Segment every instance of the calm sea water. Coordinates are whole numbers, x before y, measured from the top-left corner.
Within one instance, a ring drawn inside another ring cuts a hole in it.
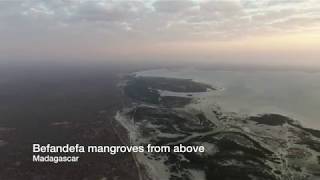
[[[277,113],[285,115],[300,121],[303,125],[311,128],[320,129],[320,120],[319,116],[320,110],[320,73],[313,73],[293,71],[252,71],[248,72],[244,71],[214,71],[190,69],[177,70],[157,69],[158,70],[153,70],[138,72],[137,75],[148,76],[157,76],[194,79],[192,80],[208,83],[216,87],[224,89],[215,94],[212,98],[218,104],[226,111],[236,112],[249,114],[272,113]]]

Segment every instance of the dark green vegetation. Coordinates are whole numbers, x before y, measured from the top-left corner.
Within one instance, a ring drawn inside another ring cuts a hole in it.
[[[177,79],[173,78],[153,77],[132,77],[129,79],[129,83],[127,86],[133,85],[130,82],[137,85],[136,88],[140,87],[149,88],[157,90],[166,90],[176,92],[184,92],[188,93],[197,92],[206,92],[208,89],[215,90],[209,85],[197,82],[192,81],[194,80],[188,79]]]
[[[140,131],[143,138],[149,139],[149,143],[156,145],[168,145],[172,146],[180,144],[189,145],[209,144],[215,148],[206,154],[184,153],[184,160],[181,159],[181,154],[172,152],[168,153],[154,154],[148,154],[148,158],[158,160],[166,156],[164,163],[168,166],[171,173],[171,180],[189,180],[188,169],[204,171],[207,179],[229,180],[230,179],[245,180],[257,178],[263,180],[272,180],[278,177],[273,173],[277,170],[269,166],[266,162],[278,163],[279,160],[273,152],[265,148],[258,142],[247,135],[240,132],[215,132],[216,126],[214,123],[207,119],[203,113],[199,112],[195,114],[186,112],[182,110],[176,110],[171,107],[178,107],[190,103],[192,97],[161,97],[158,90],[167,90],[175,92],[204,92],[208,89],[214,89],[207,85],[196,83],[190,80],[178,79],[142,77],[130,77],[124,88],[126,95],[138,102],[157,105],[156,107],[152,107],[141,105],[127,113],[128,119],[132,119]],[[253,120],[259,123],[268,123],[272,125],[282,125],[288,120],[276,115],[267,115],[260,117],[252,117]],[[217,118],[224,119],[217,111]],[[269,122],[270,117],[275,121]],[[280,171],[277,175],[281,175]]]
[[[138,142],[143,142],[142,145],[150,144],[157,145],[167,145],[172,147],[181,144],[188,146],[204,145],[206,149],[206,153],[177,153],[173,152],[161,153],[145,153],[146,157],[151,161],[162,162],[168,169],[170,175],[169,180],[193,180],[199,178],[192,175],[192,171],[197,171],[207,179],[228,180],[285,180],[292,179],[296,180],[305,179],[310,179],[309,177],[318,175],[317,169],[308,172],[299,164],[294,164],[290,160],[311,160],[311,164],[315,162],[311,155],[312,150],[319,152],[320,148],[320,143],[313,137],[318,137],[320,131],[302,127],[298,122],[285,116],[277,114],[265,114],[247,117],[238,116],[234,114],[225,113],[218,107],[214,107],[212,111],[215,117],[202,112],[202,109],[194,109],[190,107],[180,108],[188,103],[197,102],[192,94],[181,97],[171,96],[170,97],[160,95],[159,90],[165,90],[177,92],[194,92],[194,90],[199,90],[204,93],[208,86],[202,84],[198,84],[189,80],[183,80],[163,78],[130,77],[126,86],[124,87],[126,95],[133,99],[134,105],[129,112],[124,113],[128,120],[133,122],[138,134]],[[181,98],[186,100],[182,103],[176,101]],[[291,144],[295,148],[290,148]],[[283,153],[287,154],[284,158]],[[319,164],[317,158],[316,163]]]
[[[295,121],[285,116],[284,116],[277,114],[264,114],[260,116],[253,116],[249,118],[251,120],[257,122],[257,124],[263,124],[273,126],[281,126],[287,123],[288,124],[295,127],[307,132],[314,136],[318,138],[320,138],[320,130],[313,129],[309,128],[306,128],[296,123],[295,122]]]
[[[257,122],[257,124],[263,124],[273,126],[281,126],[285,124],[285,123],[289,123],[292,124],[293,122],[292,120],[287,117],[277,114],[264,114],[260,116],[253,116],[249,118],[251,120]]]
[[[309,128],[304,128],[306,127],[297,126],[299,127],[305,131],[306,131],[314,136],[318,138],[320,138],[320,130],[313,129]]]
[[[206,156],[202,156],[194,153],[185,154],[185,156],[189,161],[189,163],[185,162],[184,164],[189,168],[196,169],[205,169],[207,179],[241,179],[252,179],[254,176],[258,179],[277,179],[272,173],[272,168],[263,162],[272,156],[272,152],[264,149],[259,146],[251,146],[251,140],[241,134],[238,134],[225,132],[223,133],[210,135],[199,139],[193,142],[205,142],[213,144],[217,151],[210,154]],[[187,143],[192,143],[192,141]],[[244,143],[239,143],[241,141]]]
[[[169,107],[182,106],[190,103],[191,98],[183,97],[161,97],[158,90],[165,90],[175,92],[183,92],[187,93],[200,92],[205,92],[209,89],[214,90],[211,86],[204,84],[195,82],[189,79],[174,79],[170,78],[150,77],[130,77],[128,80],[124,90],[127,96],[137,101],[154,104],[161,105]]]
[[[210,131],[215,125],[208,120],[200,119],[196,116],[190,114],[186,114],[182,112],[171,110],[167,108],[157,108],[145,107],[141,106],[136,108],[132,114],[133,120],[134,118],[135,123],[143,125],[152,124],[156,126],[158,131],[159,129],[163,133],[174,134],[178,136],[183,136],[190,135],[193,133],[202,133]],[[166,144],[159,138],[157,134],[152,133],[154,131],[149,131],[151,133],[146,135],[155,139],[158,139],[159,144]],[[153,128],[143,127],[143,130],[154,130]]]
[[[225,180],[229,179],[246,180],[251,179],[255,177],[262,180],[272,180],[277,178],[272,172],[277,170],[269,166],[266,162],[277,163],[278,158],[269,150],[265,148],[253,139],[246,135],[239,132],[213,132],[216,126],[201,113],[195,115],[184,112],[171,110],[167,108],[156,108],[140,106],[128,113],[134,120],[135,124],[141,129],[141,133],[144,138],[151,139],[150,143],[157,145],[165,145],[169,144],[172,146],[181,144],[188,145],[211,144],[215,149],[206,154],[188,153],[184,153],[185,160],[181,160],[181,154],[172,152],[164,154],[169,158],[165,162],[170,168],[170,172],[177,174],[169,179],[182,180],[188,180],[188,169],[203,170],[205,172],[207,179],[214,179]],[[148,156],[151,159],[160,159],[164,155],[155,153]],[[166,137],[161,133],[173,135]],[[197,132],[199,135],[193,137]],[[157,127],[156,129],[152,127]]]
[[[320,131],[318,130],[307,128],[295,123],[296,122],[289,118],[288,117],[277,114],[264,114],[260,116],[253,116],[249,118],[251,120],[257,122],[257,124],[263,124],[273,126],[281,126],[285,124],[287,124],[299,129],[303,132],[301,136],[300,134],[300,139],[299,144],[301,144],[305,145],[311,149],[313,149],[315,151],[320,152],[320,144],[318,141],[314,140],[308,136],[308,134],[320,138]]]

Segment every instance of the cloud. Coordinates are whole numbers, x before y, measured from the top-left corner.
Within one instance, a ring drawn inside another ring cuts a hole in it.
[[[145,0],[137,0],[131,1],[121,0],[26,0],[24,1],[0,1],[0,38],[10,43],[0,45],[0,54],[7,53],[7,49],[20,50],[28,47],[31,42],[34,48],[40,51],[46,42],[51,49],[65,49],[69,47],[76,47],[84,50],[99,49],[102,53],[106,49],[113,46],[122,47],[133,47],[137,45],[151,46],[168,42],[177,43],[209,41],[213,42],[228,41],[236,41],[244,38],[261,37],[286,33],[305,32],[320,32],[320,5],[317,0],[293,1],[286,1],[264,0],[259,1],[245,0]]]
[[[165,13],[176,13],[187,10],[195,6],[196,5],[195,2],[194,2],[190,0],[183,0],[185,1],[177,0],[156,0],[152,5],[156,12]]]
[[[240,1],[235,0],[221,1],[217,0],[214,0],[210,1],[206,1],[202,3],[200,3],[200,9],[205,12],[208,13],[212,13],[220,15],[222,17],[227,17],[239,15],[243,14],[243,10],[244,10],[240,2]]]
[[[143,4],[134,1],[113,3],[111,1],[109,2],[105,2],[85,1],[87,2],[80,3],[72,9],[71,15],[73,19],[78,20],[83,20],[91,22],[100,21],[108,21],[112,22],[117,21],[124,21],[131,20],[138,17],[140,12],[142,11],[141,8],[143,8]]]
[[[263,31],[263,28],[268,29],[272,29],[273,25],[277,28],[286,28],[286,24],[290,27],[290,22],[294,23],[296,28],[299,28],[299,24],[304,27],[313,26],[318,19],[320,7],[316,1],[279,1],[252,1],[230,0],[226,1],[212,0],[205,1],[175,0],[137,1],[121,1],[87,0],[82,1],[70,0],[34,0],[30,1],[2,1],[0,6],[1,10],[0,15],[1,20],[10,24],[15,21],[21,24],[26,20],[26,24],[43,23],[47,27],[49,21],[58,26],[62,24],[70,27],[85,24],[93,29],[98,28],[109,28],[113,30],[119,28],[133,31],[138,33],[142,31],[146,34],[149,32],[156,32],[166,34],[169,38],[172,30],[181,30],[180,35],[184,35],[188,36],[202,33],[206,38],[208,30],[212,33],[214,31],[221,33],[229,34],[235,31],[241,31],[241,28],[259,29]],[[281,27],[277,25],[285,20],[287,23],[282,23]],[[305,21],[291,20],[287,19],[302,19]]]

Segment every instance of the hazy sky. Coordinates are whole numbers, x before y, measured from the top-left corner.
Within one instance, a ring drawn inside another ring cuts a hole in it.
[[[196,0],[143,0],[128,1],[120,0],[116,1],[90,0],[1,0],[0,5],[0,61],[7,61],[33,59],[47,61],[66,61],[70,60],[93,61],[97,60],[102,61],[118,60],[129,61],[155,61],[164,60],[181,62],[186,61],[195,62],[199,61],[212,62],[222,62],[230,64],[240,64],[245,63],[320,67],[320,0],[220,0],[216,1]]]

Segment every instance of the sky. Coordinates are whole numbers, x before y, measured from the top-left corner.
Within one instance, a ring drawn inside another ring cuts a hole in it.
[[[261,0],[257,1],[249,0],[135,0],[131,1],[121,0],[0,0],[0,61],[25,61],[29,60],[48,61],[70,61],[74,62],[85,61],[113,61],[134,62],[173,61],[177,63],[196,62],[236,64],[251,64],[275,66],[320,67],[320,0]]]

